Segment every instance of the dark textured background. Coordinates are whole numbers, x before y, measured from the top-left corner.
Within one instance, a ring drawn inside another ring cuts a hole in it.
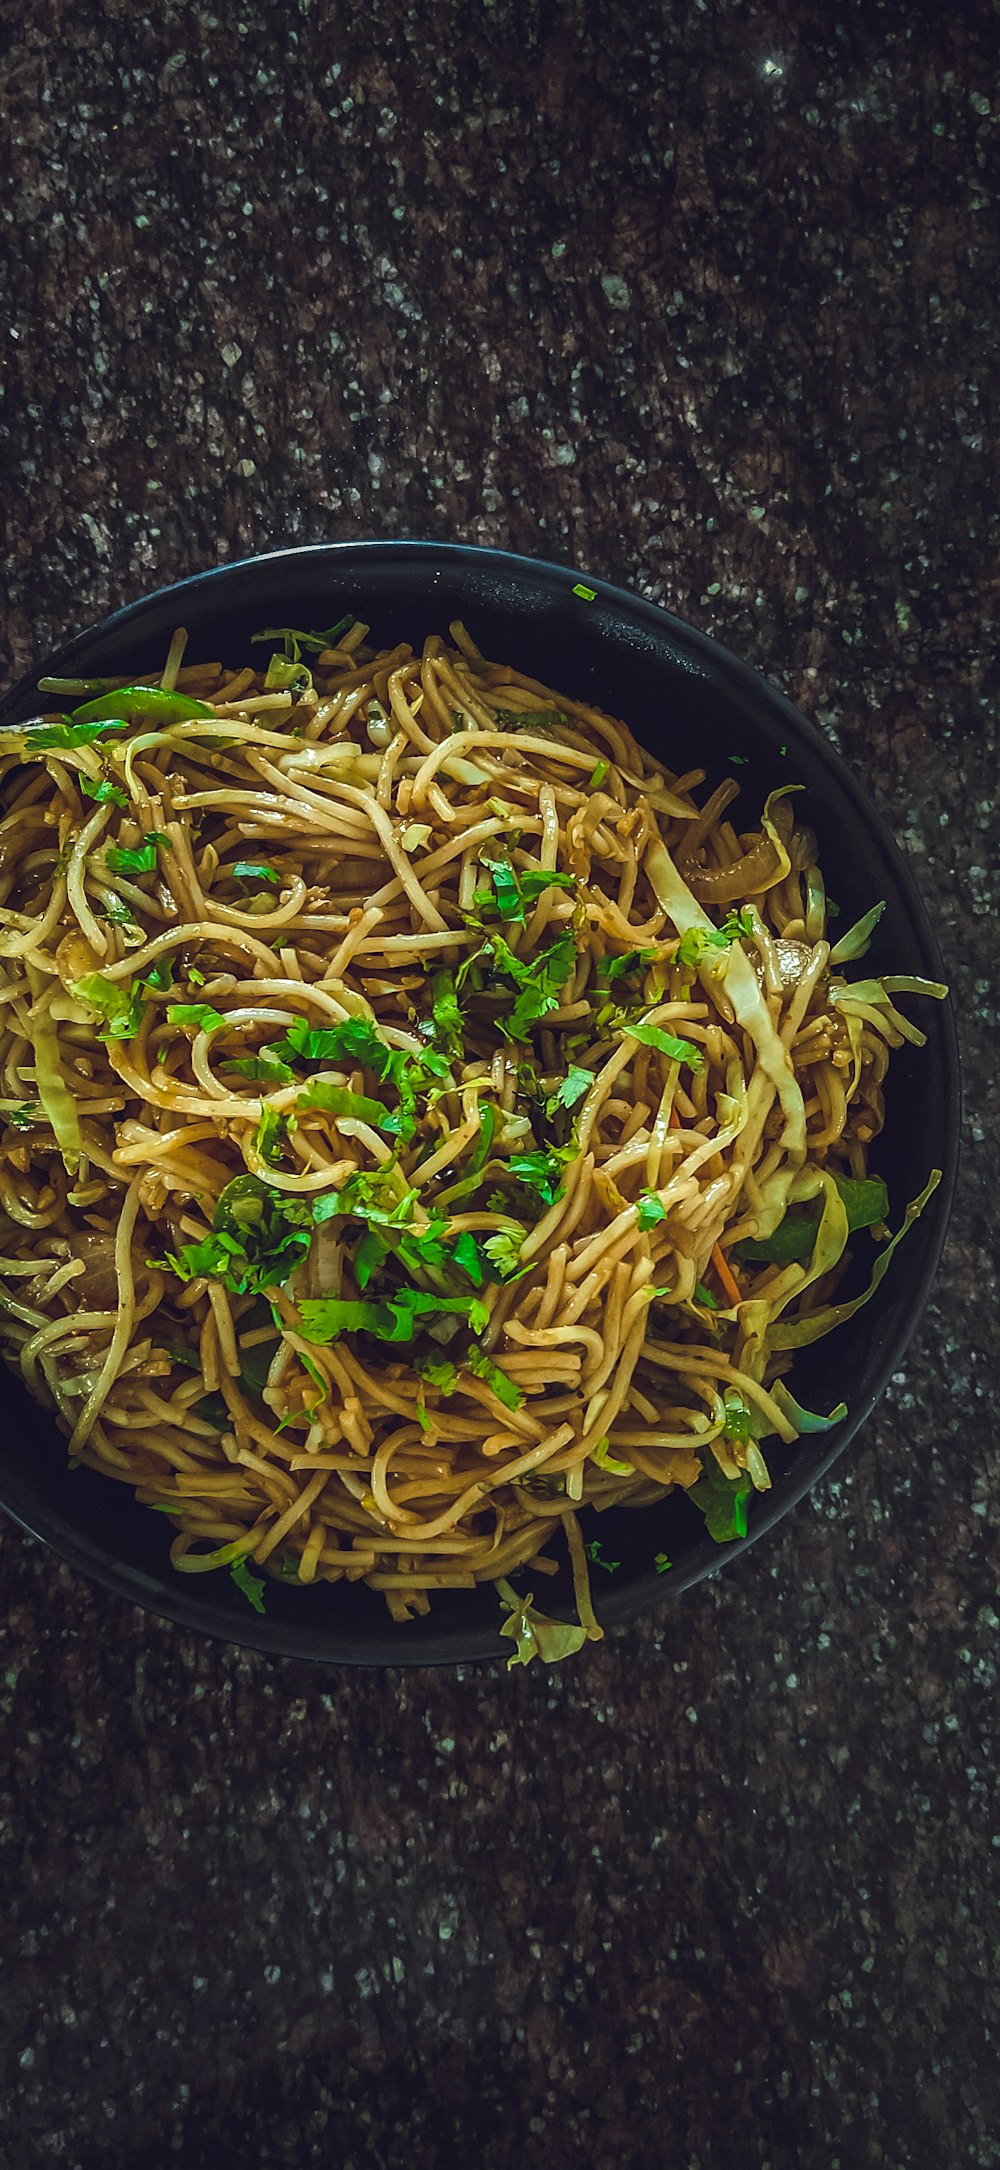
[[[726,4],[537,8],[375,0],[367,12],[302,0],[273,16],[166,4],[151,25],[125,0],[33,0],[30,23],[6,0],[4,266],[9,295],[0,409],[7,581],[0,640],[7,675],[119,600],[219,558],[283,541],[398,532],[509,545],[623,579],[721,634],[829,729],[914,858],[962,1008],[968,1098],[962,1195],[936,1297],[890,1395],[839,1474],[733,1573],[558,1671],[326,1676],[201,1644],[102,1595],[5,1525],[1,2161],[12,2170],[322,2164],[441,2170],[453,2161],[617,2170],[897,2170],[998,2164],[995,2062],[996,1387],[996,735],[997,131],[997,6]]]

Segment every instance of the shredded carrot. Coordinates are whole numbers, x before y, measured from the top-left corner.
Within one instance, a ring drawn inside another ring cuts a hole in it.
[[[742,1300],[740,1288],[731,1270],[720,1244],[715,1242],[711,1255],[711,1260],[723,1289],[726,1294],[734,1304],[739,1304]]]

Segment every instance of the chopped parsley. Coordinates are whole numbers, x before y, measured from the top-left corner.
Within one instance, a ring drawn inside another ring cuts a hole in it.
[[[253,1057],[239,1058],[224,1061],[220,1066],[221,1071],[243,1077],[249,1080],[274,1085],[278,1085],[294,1081],[295,1074],[291,1067],[279,1057],[265,1050]]]
[[[425,1383],[434,1387],[446,1398],[455,1392],[459,1384],[459,1373],[455,1365],[448,1360],[429,1357],[417,1357],[415,1361],[414,1368]]]
[[[516,1231],[497,1231],[483,1241],[483,1250],[501,1280],[513,1278],[520,1270],[520,1254],[526,1231],[520,1230]]]

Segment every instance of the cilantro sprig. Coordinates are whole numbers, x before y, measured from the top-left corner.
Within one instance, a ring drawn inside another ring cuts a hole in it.
[[[217,1279],[235,1294],[260,1294],[284,1284],[309,1251],[309,1206],[301,1201],[287,1199],[251,1173],[234,1178],[221,1192],[210,1233],[148,1263],[158,1269],[172,1272],[185,1283],[201,1277]]]
[[[478,890],[473,898],[472,911],[464,916],[475,925],[494,919],[524,927],[529,907],[542,895],[552,888],[575,890],[575,877],[565,872],[548,870],[536,867],[520,870],[506,857],[494,857],[481,848],[480,863],[488,870],[493,890]]]
[[[574,968],[577,954],[575,936],[568,929],[529,963],[517,956],[500,933],[489,933],[480,949],[462,963],[455,980],[459,990],[468,982],[476,992],[507,993],[506,983],[513,983],[518,995],[509,1014],[499,1013],[494,1020],[495,1027],[507,1040],[525,1040],[531,1027],[559,1006],[564,987]]]

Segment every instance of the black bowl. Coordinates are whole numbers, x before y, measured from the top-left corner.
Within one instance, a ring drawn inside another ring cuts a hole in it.
[[[845,928],[880,896],[888,900],[867,968],[942,977],[940,958],[913,877],[867,797],[828,743],[767,681],[705,635],[634,595],[557,565],[470,547],[393,540],[291,549],[212,569],[129,606],[73,640],[39,667],[46,674],[95,675],[154,667],[177,624],[190,629],[190,657],[250,660],[249,636],[265,624],[328,625],[349,609],[364,617],[386,646],[464,621],[485,652],[627,719],[638,739],[675,771],[702,765],[713,782],[737,759],[749,826],[776,782],[801,782],[808,793],[796,803],[819,834],[821,860]],[[887,1127],[872,1158],[889,1185],[894,1221],[936,1165],[944,1178],[871,1303],[836,1334],[799,1354],[792,1379],[800,1402],[823,1411],[846,1399],[850,1414],[834,1429],[784,1451],[768,1443],[774,1488],[751,1504],[748,1538],[721,1548],[706,1536],[701,1516],[677,1493],[652,1510],[605,1513],[598,1524],[605,1555],[621,1562],[613,1575],[595,1574],[597,1613],[609,1627],[710,1575],[774,1525],[828,1469],[865,1421],[903,1355],[929,1291],[942,1249],[956,1177],[959,1091],[957,1044],[949,1006],[924,1002],[919,1011],[929,1044],[895,1053],[889,1075]],[[65,1442],[41,1406],[4,1370],[7,1416],[0,1448],[0,1504],[30,1532],[113,1591],[183,1625],[276,1654],[356,1664],[430,1664],[492,1657],[511,1647],[498,1639],[499,1607],[491,1587],[437,1595],[428,1618],[402,1627],[392,1622],[379,1596],[362,1586],[326,1585],[300,1592],[269,1583],[265,1618],[253,1613],[224,1573],[185,1579],[169,1567],[170,1529],[124,1487],[84,1468],[68,1472]],[[0,723],[14,722],[42,708],[34,676],[22,680],[0,707]],[[569,1576],[562,1570],[537,1592],[548,1611],[570,1611]],[[669,1574],[655,1572],[658,1552],[674,1562]]]

